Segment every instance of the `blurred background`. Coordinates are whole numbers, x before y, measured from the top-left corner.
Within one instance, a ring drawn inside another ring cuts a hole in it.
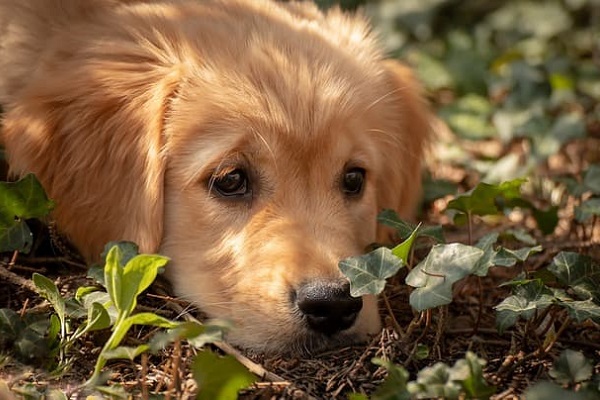
[[[587,166],[600,161],[600,0],[558,0],[536,1],[510,0],[467,1],[451,0],[316,0],[323,9],[338,5],[346,9],[362,9],[372,20],[390,55],[402,59],[414,68],[427,90],[429,98],[436,111],[452,133],[442,130],[436,158],[445,165],[466,166],[475,174],[474,180],[494,182],[533,174],[549,168],[556,174],[576,174]]]

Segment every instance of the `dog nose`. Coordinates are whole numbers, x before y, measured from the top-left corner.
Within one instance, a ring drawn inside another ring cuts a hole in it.
[[[347,329],[352,326],[363,305],[362,298],[357,298],[350,296],[349,283],[316,281],[305,284],[297,291],[296,302],[299,309],[305,316],[309,327],[315,331],[330,335],[341,331]]]

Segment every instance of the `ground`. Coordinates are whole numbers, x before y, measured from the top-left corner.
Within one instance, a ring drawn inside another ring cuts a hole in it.
[[[435,124],[436,136],[427,166],[425,199],[418,219],[428,225],[442,225],[446,243],[472,244],[491,231],[502,234],[498,244],[513,249],[524,246],[509,231],[525,233],[543,249],[512,268],[492,267],[486,277],[469,276],[453,285],[453,303],[420,314],[409,305],[410,287],[404,283],[405,271],[389,280],[380,304],[385,329],[369,343],[300,358],[290,357],[265,358],[259,355],[244,354],[223,344],[210,346],[217,352],[233,354],[259,376],[259,382],[241,393],[241,399],[299,398],[347,398],[352,392],[372,395],[385,381],[388,371],[371,360],[380,357],[402,366],[410,373],[409,380],[417,380],[417,373],[439,361],[451,365],[471,351],[486,362],[483,373],[488,385],[496,386],[491,399],[516,399],[537,382],[553,380],[549,372],[564,349],[580,351],[591,363],[596,380],[600,372],[600,327],[590,319],[577,322],[564,309],[550,308],[535,315],[529,322],[521,320],[500,335],[497,326],[495,307],[511,295],[511,286],[501,285],[517,277],[540,277],[560,252],[568,251],[591,257],[596,266],[600,263],[600,226],[597,209],[587,220],[578,214],[580,207],[600,195],[592,190],[577,190],[600,160],[600,44],[598,31],[600,11],[593,1],[552,1],[544,7],[535,2],[517,1],[462,2],[441,1],[394,1],[367,2],[368,9],[392,50],[415,68],[424,83],[430,103],[442,120]],[[48,315],[52,310],[35,291],[30,279],[34,271],[53,279],[63,294],[72,293],[87,280],[85,266],[59,237],[39,223],[31,223],[36,242],[31,255],[8,253],[0,255],[0,306],[24,314]],[[73,364],[59,374],[49,375],[47,365],[37,358],[25,363],[0,341],[0,399],[9,396],[3,387],[25,398],[34,398],[48,388],[60,388],[72,397],[83,396],[80,386],[89,376],[108,333],[100,331],[83,336],[72,349]],[[198,390],[189,367],[197,350],[182,340],[155,354],[138,357],[133,361],[110,361],[107,366],[111,373],[109,383],[120,384],[136,397],[192,398]],[[508,207],[496,216],[473,217],[472,226],[456,224],[447,208],[450,199],[475,187],[481,181],[493,183],[525,176],[521,194],[533,207]],[[201,314],[169,295],[164,285],[155,285],[140,298],[140,310],[150,310],[171,319]],[[534,213],[556,207],[559,223],[544,234]],[[146,342],[157,330],[143,327],[132,330],[126,340],[130,346]],[[421,238],[412,257],[412,267],[425,258],[433,243]],[[580,389],[583,384],[571,384],[568,389]],[[598,276],[589,276],[597,286]]]

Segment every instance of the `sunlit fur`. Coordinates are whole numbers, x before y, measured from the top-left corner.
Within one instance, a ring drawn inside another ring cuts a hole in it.
[[[166,269],[178,295],[197,304],[211,316],[230,319],[236,327],[227,338],[235,344],[263,352],[310,351],[337,344],[363,340],[380,329],[376,298],[367,296],[355,326],[330,338],[309,332],[291,298],[292,291],[311,279],[339,279],[338,260],[362,253],[368,244],[383,239],[384,231],[375,224],[378,211],[389,207],[409,216],[420,193],[421,161],[429,130],[427,112],[411,72],[398,62],[384,60],[381,49],[364,18],[333,10],[323,15],[314,5],[305,3],[277,3],[260,0],[163,0],[146,1],[90,0],[0,0],[0,102],[5,110],[1,137],[6,147],[11,168],[16,175],[34,171],[57,205],[52,218],[88,259],[97,259],[106,241],[129,240],[138,243],[143,252],[160,252],[173,259]],[[213,173],[229,168],[244,168],[250,176],[252,196],[244,200],[222,199],[208,186]],[[360,197],[347,198],[340,187],[344,169],[354,165],[366,169],[366,185]]]

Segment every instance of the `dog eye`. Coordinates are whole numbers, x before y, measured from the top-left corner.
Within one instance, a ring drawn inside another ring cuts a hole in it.
[[[247,175],[245,171],[241,169],[235,169],[225,174],[211,177],[210,188],[222,197],[241,197],[250,193],[250,189]]]
[[[342,184],[342,188],[344,193],[348,196],[355,196],[359,195],[362,191],[364,185],[365,177],[366,172],[365,169],[356,167],[348,169],[344,174]]]

